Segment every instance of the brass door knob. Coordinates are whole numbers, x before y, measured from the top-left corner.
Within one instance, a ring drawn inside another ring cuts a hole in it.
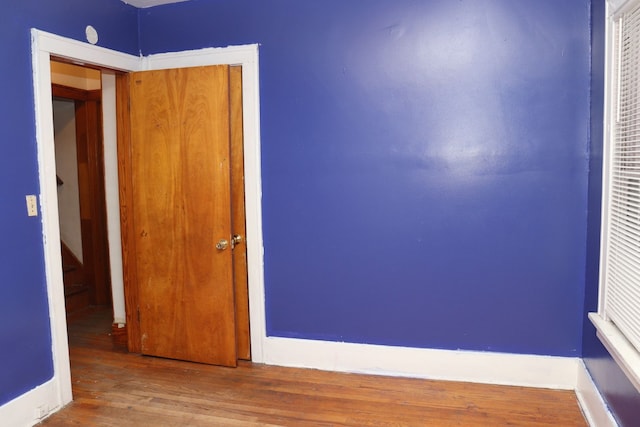
[[[216,245],[216,249],[220,250],[224,250],[228,248],[229,244],[229,243],[226,239],[222,239],[218,241]]]
[[[232,240],[231,243],[232,249],[237,245],[241,243],[242,243],[243,239],[242,235],[236,234],[232,236]]]

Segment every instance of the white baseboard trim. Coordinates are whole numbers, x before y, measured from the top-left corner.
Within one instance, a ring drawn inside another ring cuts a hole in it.
[[[597,427],[617,427],[618,425],[594,383],[584,363],[581,361],[579,362],[578,375],[576,389],[576,393],[578,401],[586,419],[590,426]]]
[[[296,339],[272,337],[267,337],[263,343],[262,363],[283,366],[307,368],[333,371],[384,375],[491,384],[525,386],[544,388],[574,390],[577,382],[579,358],[497,353],[425,349]]]
[[[33,426],[52,413],[60,409],[62,405],[58,398],[57,383],[54,378],[28,392],[1,406],[0,407],[0,418],[2,426],[11,427],[24,427]]]

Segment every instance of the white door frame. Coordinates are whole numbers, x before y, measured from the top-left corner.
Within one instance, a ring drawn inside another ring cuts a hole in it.
[[[55,163],[53,120],[51,98],[51,79],[50,60],[52,55],[83,64],[92,65],[126,72],[134,71],[224,64],[241,65],[243,69],[243,115],[247,244],[251,347],[253,362],[263,362],[263,344],[266,337],[265,317],[261,188],[258,57],[258,45],[251,45],[222,48],[214,48],[138,57],[32,29],[32,50],[36,129],[40,192],[40,209],[42,217],[45,272],[51,323],[54,376],[51,381],[57,395],[48,405],[48,412],[66,404],[72,400],[61,253],[59,247],[60,238]],[[114,235],[113,230],[119,230],[120,220],[117,197],[107,197],[108,225],[112,239]],[[115,115],[106,113],[104,119],[105,137],[105,151],[114,152]],[[105,186],[117,188],[117,164],[106,161]],[[123,294],[117,288],[113,293],[115,311],[124,310]],[[112,84],[104,87],[103,99],[106,103],[115,102],[115,90]],[[122,282],[122,272],[111,269],[115,284]],[[116,318],[124,317],[124,312],[116,314]]]

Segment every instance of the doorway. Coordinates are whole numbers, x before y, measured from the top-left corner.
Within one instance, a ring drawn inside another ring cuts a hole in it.
[[[99,70],[52,60],[51,65],[56,173],[65,301],[67,315],[77,314],[90,306],[112,306],[104,186],[104,161],[102,135],[102,113],[101,74]]]
[[[69,403],[72,398],[63,292],[62,265],[59,244],[59,221],[57,209],[57,193],[51,100],[50,60],[52,56],[88,65],[126,72],[149,69],[175,68],[204,65],[230,64],[243,65],[244,150],[247,240],[247,253],[252,361],[263,362],[263,350],[266,334],[264,307],[264,288],[261,198],[258,53],[258,45],[241,46],[218,49],[214,48],[167,54],[161,54],[143,58],[83,43],[34,29],[32,30],[34,74],[34,88],[36,112],[36,134],[40,176],[40,199],[43,228],[43,242],[45,258],[45,271],[49,301],[53,350],[54,374],[52,385],[58,391],[50,403],[51,408]],[[119,207],[109,203],[107,199],[107,213],[109,233],[120,224]],[[115,144],[114,139],[109,139],[105,135],[115,135],[116,119],[115,112],[109,120],[104,120],[105,148],[112,148]],[[115,103],[115,87],[103,87],[103,108],[109,102]],[[109,174],[109,168],[105,171],[107,193],[114,183],[109,177],[117,177],[117,163]],[[114,303],[125,300],[123,294],[114,299]],[[111,269],[112,280],[118,276]]]

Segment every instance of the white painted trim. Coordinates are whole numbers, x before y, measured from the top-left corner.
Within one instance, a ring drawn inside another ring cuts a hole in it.
[[[32,426],[40,421],[51,413],[61,408],[61,404],[57,398],[58,394],[57,389],[58,387],[55,380],[50,380],[0,407],[0,418],[3,426],[14,427]]]
[[[262,343],[266,336],[264,308],[263,247],[261,215],[261,196],[258,49],[256,45],[223,49],[212,49],[159,55],[146,59],[96,46],[33,29],[32,34],[32,49],[37,151],[38,155],[45,272],[50,313],[54,375],[48,388],[51,401],[46,407],[47,411],[55,411],[72,400],[61,256],[58,243],[47,244],[60,241],[57,201],[51,94],[50,56],[54,55],[82,64],[89,64],[122,71],[138,71],[144,68],[180,67],[226,63],[243,65],[243,92],[245,148],[245,190],[247,214],[247,235],[252,351],[252,359],[257,362],[262,362]],[[113,215],[109,215],[110,224],[116,220]],[[109,208],[114,213],[112,200]],[[119,211],[116,219],[119,225]],[[110,170],[108,176],[114,176]],[[110,125],[105,122],[105,129]]]
[[[226,64],[231,65],[247,65],[253,63],[257,64],[258,54],[258,44],[250,44],[252,45],[231,46],[220,48],[208,48],[156,54],[149,55],[142,58],[142,70],[152,70],[178,68]]]
[[[116,83],[115,72],[102,71],[102,98],[103,132],[104,172],[108,243],[113,312],[113,323],[122,324],[126,323],[123,267],[121,237],[120,209],[117,148]]]
[[[71,401],[72,396],[67,336],[61,253],[59,245],[60,237],[57,203],[53,117],[51,98],[51,83],[50,54],[43,47],[43,41],[37,31],[32,31],[32,54],[37,150],[39,168],[40,200],[40,209],[43,231],[43,243],[45,267],[45,278],[47,286],[52,345],[53,371],[52,386],[55,391],[53,408],[62,406]],[[47,209],[52,205],[56,209]]]
[[[617,427],[618,425],[596,386],[584,363],[581,360],[579,363],[576,390],[577,399],[585,417],[590,426],[595,427]]]
[[[605,319],[600,315],[596,313],[590,313],[589,317],[596,328],[598,337],[604,346],[639,393],[640,391],[640,354],[636,348],[626,339],[624,335],[616,326],[613,322]]]
[[[614,108],[618,99],[615,92],[616,84],[613,79],[617,79],[614,65],[616,50],[614,37],[615,25],[614,20],[609,18],[605,23],[605,69],[604,96],[603,139],[602,184],[601,218],[599,272],[598,313],[604,313],[605,301],[604,285],[606,281],[607,265],[605,261],[607,257],[608,241],[609,208],[611,203],[610,191],[611,159],[611,146],[615,137],[613,124],[615,123]]]
[[[243,113],[246,221],[250,318],[251,352],[253,362],[263,363],[263,345],[266,335],[263,253],[261,161],[260,138],[258,45],[246,46],[233,46],[225,48],[211,48],[153,55],[143,58],[143,69],[148,70],[190,67],[221,64],[242,65],[243,75]]]
[[[127,72],[130,71],[136,71],[140,69],[140,57],[89,44],[49,33],[36,29],[32,29],[32,38],[37,38],[39,51],[51,54],[68,59],[81,65],[88,64],[104,67]]]
[[[264,353],[264,363],[283,366],[319,369],[323,370],[454,381],[571,390],[575,389],[579,358],[526,355],[499,353],[443,350],[385,346],[269,337],[265,340]]]
[[[167,4],[183,2],[188,0],[122,0],[124,3],[129,4],[138,8],[147,8]]]
[[[614,19],[618,18],[622,14],[627,12],[638,4],[638,0],[608,0],[607,3],[608,3],[609,11],[608,15]]]

